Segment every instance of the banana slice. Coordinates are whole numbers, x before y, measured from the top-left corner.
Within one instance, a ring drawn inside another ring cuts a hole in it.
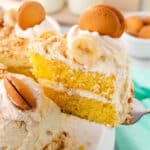
[[[74,38],[71,43],[70,46],[68,56],[69,54],[72,58],[73,59],[77,62],[82,65],[84,65],[88,67],[92,67],[97,61],[101,55],[100,46],[99,42],[94,41],[98,39],[95,38],[87,35],[82,35],[82,36]]]

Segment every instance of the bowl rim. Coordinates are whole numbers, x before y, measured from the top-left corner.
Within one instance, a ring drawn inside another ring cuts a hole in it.
[[[124,32],[123,36],[125,36],[130,40],[135,42],[140,43],[150,44],[150,39],[144,39],[136,37],[133,36],[126,32]]]
[[[124,16],[125,16],[125,18],[129,16],[136,15],[138,15],[142,17],[142,16],[147,15],[149,14],[150,16],[150,11],[136,11],[132,12],[126,12]]]

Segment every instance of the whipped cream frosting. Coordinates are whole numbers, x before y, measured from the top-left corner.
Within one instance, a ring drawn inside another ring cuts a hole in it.
[[[46,97],[44,96],[42,91],[38,84],[32,79],[23,75],[13,74],[13,76],[14,76],[22,81],[29,87],[33,94],[33,95],[37,101],[36,102],[36,108],[32,110],[23,111],[15,107],[11,102],[8,97],[5,89],[3,80],[0,80],[0,150],[4,149],[17,150],[30,150],[37,149],[41,150],[45,148],[49,144],[53,144],[53,139],[57,139],[60,140],[59,137],[62,133],[61,122],[61,113],[59,108],[56,104]],[[55,141],[55,146],[60,145],[60,143]]]
[[[25,30],[21,29],[17,23],[15,27],[15,32],[16,36],[22,38],[31,39],[35,37],[39,37],[42,33],[47,32],[51,32],[55,34],[59,34],[60,32],[60,28],[58,24],[50,17],[46,17],[46,19],[44,20],[39,24],[32,27],[28,28]]]
[[[87,43],[84,44],[89,44],[93,46],[94,49],[95,47],[95,51],[98,51],[102,54],[100,55],[104,55],[108,53],[110,51],[108,51],[104,49],[104,45],[102,44],[101,39],[97,32],[91,32],[87,30],[81,30],[78,25],[76,25],[72,27],[68,33],[67,38],[68,54],[70,57],[74,57],[68,52],[71,50],[72,50],[74,43],[72,42],[76,39],[80,39],[81,41],[83,37],[84,43],[87,39]]]
[[[5,118],[8,122],[11,121],[22,121],[26,123],[27,127],[27,129],[31,128],[34,124],[40,122],[41,120],[41,116],[38,110],[41,102],[42,96],[42,91],[37,83],[35,82],[30,78],[26,77],[22,75],[18,75],[14,74],[15,77],[23,81],[29,87],[32,92],[34,97],[35,97],[36,101],[36,109],[32,110],[23,111],[14,106],[9,99],[9,96],[8,98],[7,93],[4,85],[4,81],[2,79],[0,82],[0,115],[4,120]],[[0,127],[4,125],[1,122]]]
[[[106,35],[103,36],[101,35],[97,32],[91,32],[87,30],[81,30],[78,25],[74,25],[70,30],[67,37],[67,44],[68,48],[67,52],[69,57],[72,58],[73,58],[73,56],[71,52],[74,47],[74,41],[77,39],[82,40],[83,37],[83,40],[87,40],[85,44],[91,45],[92,49],[93,49],[93,53],[95,53],[95,55],[99,54],[99,57],[104,56],[102,57],[106,57],[106,59],[108,59],[108,63],[111,62],[111,65],[115,60],[116,65],[121,66],[126,65],[127,55],[124,49],[125,49],[124,46],[123,42],[118,38],[112,38]],[[101,62],[101,58],[100,57],[92,67],[94,67],[93,68],[98,65],[99,62]],[[107,64],[107,60],[106,60],[105,64]],[[99,51],[99,53],[96,52]],[[110,67],[109,70],[111,70]],[[105,69],[106,71],[106,68]]]

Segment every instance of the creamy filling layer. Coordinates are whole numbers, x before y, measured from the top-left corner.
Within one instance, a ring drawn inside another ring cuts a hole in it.
[[[42,79],[38,79],[39,83],[43,86],[45,86],[60,92],[65,92],[69,95],[78,95],[82,97],[86,97],[87,98],[92,99],[103,102],[104,103],[111,103],[110,101],[105,98],[101,96],[88,91],[78,89],[70,88],[66,88],[62,85],[64,84],[58,83],[54,84],[56,85],[51,86],[48,80]]]
[[[70,88],[66,88],[60,83],[56,83],[55,85],[51,85],[48,80],[42,79],[37,80],[39,81],[41,85],[45,87],[45,86],[50,88],[56,91],[62,92],[66,92],[69,95],[76,95],[90,99],[94,99],[94,100],[102,102],[108,104],[106,103],[111,103],[115,106],[117,113],[117,117],[120,123],[123,123],[127,117],[127,116],[129,112],[129,108],[128,99],[130,95],[130,89],[129,91],[131,83],[131,82],[126,83],[127,85],[126,89],[122,89],[121,91],[116,91],[115,90],[115,94],[114,94],[116,98],[118,99],[116,100],[112,99],[111,101],[103,97],[88,91],[77,89]],[[127,93],[125,94],[121,97],[117,95],[118,93],[119,92],[120,96],[121,95],[124,93]],[[122,101],[118,100],[119,98],[122,98]],[[126,92],[123,91],[126,90]]]

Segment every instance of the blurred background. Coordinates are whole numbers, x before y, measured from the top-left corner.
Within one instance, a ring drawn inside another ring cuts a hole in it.
[[[80,14],[87,8],[93,5],[98,4],[108,4],[114,6],[118,8],[124,12],[139,11],[146,11],[150,10],[150,0],[34,0],[41,2],[45,8],[48,14],[53,16],[58,22],[65,25],[69,25],[76,24],[77,21]],[[30,1],[28,0],[0,0],[0,6],[1,6],[7,9],[14,7],[18,8],[20,4],[25,1]]]
[[[55,18],[60,24],[69,25],[76,24],[77,21],[80,14],[87,8],[93,5],[98,4],[108,4],[114,6],[118,8],[124,12],[143,11],[149,11],[150,9],[150,0],[34,0],[41,2],[45,8],[48,14]],[[7,9],[14,7],[18,8],[20,4],[25,1],[30,1],[28,0],[0,0],[0,6],[1,6]]]

